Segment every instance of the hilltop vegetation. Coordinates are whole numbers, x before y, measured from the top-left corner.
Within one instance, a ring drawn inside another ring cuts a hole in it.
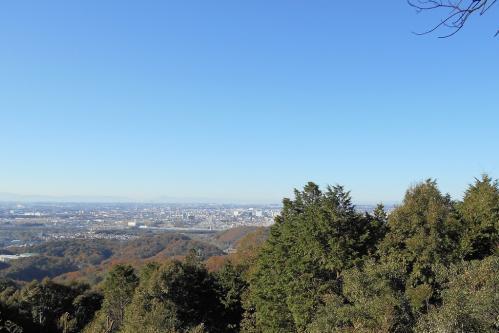
[[[28,249],[31,252],[40,254],[52,257],[71,258],[73,261],[82,266],[87,265],[94,265],[98,264],[112,256],[116,246],[115,242],[104,240],[83,240],[77,239],[75,240],[67,240],[53,241],[32,247]]]
[[[15,280],[29,282],[34,279],[41,280],[46,277],[53,278],[57,277],[63,281],[68,276],[72,278],[85,278],[90,281],[100,281],[100,272],[117,263],[127,263],[138,265],[150,260],[163,261],[171,257],[182,257],[187,255],[192,249],[196,250],[203,259],[213,256],[222,255],[223,251],[216,246],[204,241],[196,240],[184,235],[172,233],[146,235],[127,242],[115,240],[69,240],[53,241],[21,250],[37,253],[38,256],[14,260],[0,267],[0,277],[5,277]]]
[[[40,280],[46,277],[52,278],[70,271],[78,270],[78,267],[70,260],[66,258],[62,258],[42,256],[35,257],[24,258],[13,261],[10,262],[7,267],[0,272],[3,277],[15,280],[24,281]]]
[[[199,252],[199,255],[204,259],[215,255],[219,255],[223,253],[219,248],[206,242],[193,239],[185,235],[177,234],[171,234],[167,233],[145,238],[144,237],[128,242],[116,258],[119,259],[156,259],[179,256],[185,256],[193,249]]]
[[[341,186],[328,187],[324,192],[315,184],[309,183],[291,199],[284,199],[283,211],[269,230],[257,229],[234,242],[235,252],[224,256],[218,254],[208,259],[193,247],[187,257],[154,262],[164,250],[162,240],[151,241],[151,249],[145,257],[154,259],[138,268],[125,264],[114,265],[103,282],[92,286],[77,284],[62,285],[46,280],[21,287],[10,281],[0,282],[0,332],[83,332],[87,333],[176,332],[273,332],[366,332],[414,332],[419,333],[498,332],[499,325],[499,184],[488,176],[484,176],[470,185],[461,201],[454,201],[447,195],[442,194],[434,180],[428,180],[409,188],[401,205],[388,215],[380,204],[372,214],[362,214],[355,211],[349,193]],[[140,252],[126,251],[131,257],[140,258],[145,242],[139,241],[132,246]],[[166,243],[188,241],[180,237],[174,238]]]
[[[226,230],[219,233],[213,237],[213,242],[221,248],[225,250],[236,247],[236,244],[247,235],[259,229],[259,227],[249,226],[240,226],[242,227],[237,227]]]

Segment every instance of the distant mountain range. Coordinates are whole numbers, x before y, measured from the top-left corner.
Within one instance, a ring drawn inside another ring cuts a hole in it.
[[[35,195],[26,195],[16,194],[10,193],[0,192],[0,201],[9,202],[136,202],[136,200],[124,197],[106,196],[57,196]]]
[[[258,205],[262,204],[269,205],[275,204],[274,203],[254,202],[244,202],[229,200],[203,198],[201,197],[178,197],[162,196],[145,200],[138,200],[133,198],[116,196],[58,196],[36,195],[26,195],[3,192],[0,192],[0,202],[44,202],[75,203],[154,203],[159,204],[163,203],[188,204],[238,204],[247,205],[245,204]],[[280,205],[280,203],[275,203],[276,205]]]
[[[9,202],[20,203],[24,202],[28,203],[30,202],[71,203],[146,203],[159,204],[163,203],[180,204],[229,204],[252,205],[273,205],[280,206],[280,203],[246,202],[233,201],[229,200],[213,199],[197,197],[175,197],[163,196],[147,200],[139,200],[127,197],[113,196],[58,196],[36,195],[26,195],[4,192],[0,192],[0,202]],[[355,205],[358,211],[372,211],[376,205],[367,203],[359,203]],[[390,210],[398,203],[394,202],[386,202],[385,205],[385,209]]]

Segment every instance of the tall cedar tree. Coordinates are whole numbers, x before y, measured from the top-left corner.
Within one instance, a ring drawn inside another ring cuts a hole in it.
[[[302,191],[295,190],[295,200],[284,199],[282,212],[271,228],[269,239],[262,249],[251,281],[250,302],[249,312],[253,312],[254,320],[245,320],[256,324],[253,330],[265,332],[288,332],[303,331],[312,320],[324,294],[339,291],[341,282],[341,272],[361,263],[367,254],[374,251],[377,243],[377,237],[382,237],[378,223],[373,223],[372,219],[356,212],[349,193],[341,186],[328,187],[323,193],[315,183],[308,183]],[[247,319],[252,314],[245,314]]]
[[[463,221],[463,236],[460,243],[461,247],[461,255],[465,260],[482,259],[493,254],[499,250],[499,181],[493,181],[488,175],[483,175],[481,179],[477,179],[473,185],[470,185],[466,192],[462,203],[458,204],[458,209]]]
[[[434,265],[447,265],[456,259],[456,255],[460,225],[455,217],[454,206],[449,196],[442,195],[434,180],[428,180],[409,189],[406,193],[403,203],[392,212],[388,219],[389,231],[380,246],[380,254],[382,262],[387,265],[403,265],[407,276],[404,287],[406,293],[409,297],[415,310],[419,310],[424,306],[428,306],[438,296],[434,292],[436,285],[434,277]]]

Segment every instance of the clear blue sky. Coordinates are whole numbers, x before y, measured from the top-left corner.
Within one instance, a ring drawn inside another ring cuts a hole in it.
[[[492,38],[499,25],[499,5],[482,18],[472,20],[462,32],[447,41],[433,36],[417,37],[410,32],[430,26],[437,18],[418,15],[403,1],[312,1],[308,0],[194,1],[35,1],[4,1],[0,5],[0,192],[53,195],[121,196],[144,200],[164,196],[176,198],[207,198],[216,201],[245,202],[277,202],[311,179],[321,185],[341,183],[351,190],[356,202],[399,201],[409,185],[429,177],[437,178],[442,190],[459,198],[468,183],[483,172],[499,178],[499,38]]]

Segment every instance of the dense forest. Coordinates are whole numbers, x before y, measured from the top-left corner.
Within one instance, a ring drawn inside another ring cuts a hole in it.
[[[53,278],[57,281],[76,280],[84,281],[91,284],[95,284],[101,281],[106,271],[112,266],[119,263],[126,263],[134,265],[141,265],[148,261],[161,262],[168,259],[177,257],[182,258],[191,250],[195,249],[203,259],[224,255],[221,244],[216,238],[211,242],[201,239],[194,239],[186,235],[175,233],[168,233],[156,234],[152,233],[143,235],[135,239],[126,241],[101,239],[77,239],[52,241],[27,248],[11,248],[11,251],[22,253],[27,251],[38,254],[37,256],[24,258],[6,263],[0,263],[0,277],[26,282],[30,282],[34,279],[41,280],[46,277]],[[223,233],[218,237],[222,237],[227,233]]]
[[[372,214],[356,212],[349,193],[341,186],[334,186],[321,190],[315,183],[309,183],[301,190],[295,190],[293,199],[284,199],[282,212],[270,229],[254,229],[237,236],[236,252],[226,255],[196,241],[176,236],[187,256],[175,256],[175,250],[158,257],[173,240],[160,237],[146,241],[137,240],[122,251],[134,262],[119,261],[110,265],[104,280],[95,282],[41,280],[24,283],[10,279],[8,275],[0,282],[0,332],[55,332],[116,333],[272,332],[467,332],[499,332],[499,183],[485,175],[468,186],[461,201],[455,201],[448,195],[442,194],[434,180],[428,180],[410,187],[400,205],[388,214],[380,204]],[[85,254],[77,265],[96,264],[113,257],[113,251],[95,244],[77,243],[73,246],[51,245],[43,250],[51,258],[63,259],[70,255]],[[199,244],[204,245],[206,252],[196,250]],[[220,237],[221,244],[228,241]]]

